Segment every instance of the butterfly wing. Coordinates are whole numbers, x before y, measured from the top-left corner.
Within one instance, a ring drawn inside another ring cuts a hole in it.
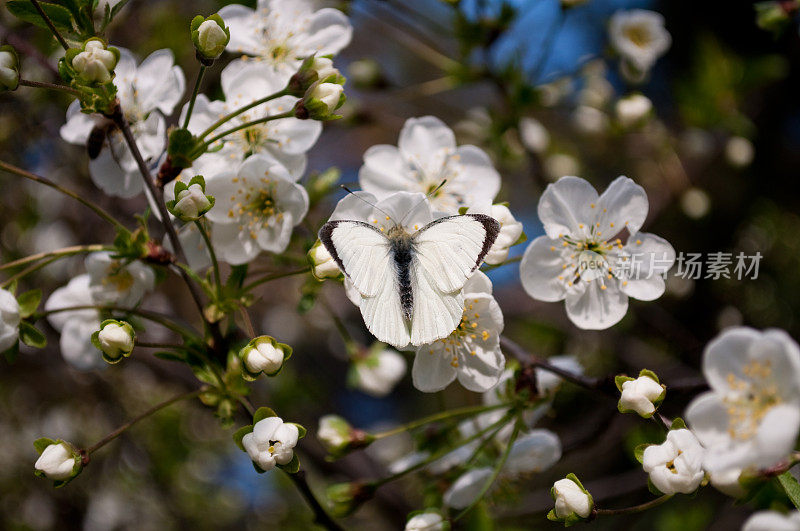
[[[390,241],[382,232],[367,223],[347,220],[328,221],[321,229],[319,235],[321,241],[339,267],[353,284],[361,296],[360,309],[366,325],[372,334],[381,341],[400,347],[406,346],[410,340],[409,329],[403,314],[396,271]]]
[[[425,344],[447,337],[458,327],[463,314],[463,296],[461,291],[468,279],[480,265],[497,237],[500,227],[499,223],[488,215],[468,214],[441,218],[421,228],[413,237],[414,259],[412,263],[413,315],[411,322],[411,343],[415,345]]]

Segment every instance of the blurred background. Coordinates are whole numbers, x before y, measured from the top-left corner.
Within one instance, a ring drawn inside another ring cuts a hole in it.
[[[651,210],[644,229],[668,239],[678,252],[762,254],[758,279],[685,279],[670,275],[666,295],[653,304],[633,302],[623,322],[604,332],[580,331],[566,319],[563,304],[536,302],[521,291],[516,262],[489,272],[506,321],[506,335],[539,357],[573,354],[593,377],[650,368],[682,390],[669,394],[662,412],[677,417],[701,386],[699,363],[704,344],[726,326],[780,327],[800,339],[800,41],[796,22],[775,33],[758,27],[751,2],[592,0],[564,12],[558,0],[476,0],[451,3],[434,0],[362,0],[333,4],[350,15],[355,37],[335,63],[348,77],[345,119],[328,123],[309,159],[309,173],[339,167],[343,182],[355,186],[364,151],[376,143],[394,144],[406,118],[434,114],[455,129],[460,143],[476,144],[491,154],[504,180],[499,197],[524,224],[529,241],[542,233],[535,209],[546,183],[568,173],[584,177],[601,190],[618,175],[628,175],[647,189]],[[137,425],[93,457],[91,465],[69,487],[57,490],[33,475],[34,440],[42,435],[87,445],[152,404],[195,384],[190,369],[142,354],[102,371],[83,373],[71,369],[59,355],[57,334],[48,328],[49,347],[43,351],[22,351],[15,364],[0,363],[0,529],[307,529],[312,515],[282,474],[257,475],[209,409],[193,403],[180,403]],[[408,373],[389,397],[375,398],[347,386],[348,360],[326,305],[345,322],[351,334],[368,345],[370,338],[339,283],[294,277],[262,288],[252,309],[261,330],[293,346],[295,355],[279,378],[256,381],[252,400],[310,428],[299,450],[313,488],[321,493],[325,483],[383,476],[388,463],[412,450],[411,438],[399,436],[330,464],[313,435],[320,415],[337,413],[363,429],[411,420],[446,407],[480,403],[481,397],[454,384],[434,397],[414,390]],[[556,529],[544,516],[551,507],[550,484],[574,471],[603,507],[622,507],[651,499],[643,474],[631,450],[658,429],[633,416],[617,414],[615,401],[566,384],[542,425],[561,435],[565,455],[553,469],[499,489],[478,511],[498,529]],[[0,158],[79,190],[127,221],[146,207],[143,198],[127,201],[104,197],[89,181],[86,151],[59,138],[69,97],[23,87],[0,96]],[[46,188],[0,173],[0,255],[2,262],[68,245],[111,241],[114,235],[79,206]],[[187,29],[192,16],[215,12],[228,1],[131,0],[108,30],[110,43],[129,48],[141,58],[160,48],[172,49],[191,86],[198,68]],[[636,6],[663,13],[674,44],[640,86],[627,85],[608,50],[607,20],[616,10]],[[709,488],[695,498],[679,497],[647,513],[599,519],[597,529],[723,530],[736,528],[760,500],[745,508]],[[421,492],[439,487],[422,474],[388,486],[344,524],[353,528],[400,529],[408,512],[423,507]],[[18,22],[0,9],[0,39],[19,47],[26,79],[56,82],[57,46],[47,32]],[[642,127],[621,128],[613,114],[617,99],[638,90],[653,100],[655,115]],[[56,262],[22,282],[23,289],[41,287],[47,294],[84,270],[82,256]],[[165,283],[144,305],[191,319],[193,309],[182,287]],[[202,90],[212,98],[222,97],[217,75],[226,62],[220,60],[206,76]],[[313,228],[325,222],[335,201],[317,204],[308,215]],[[313,238],[311,231],[299,231],[292,246],[300,254]],[[487,530],[492,524],[476,515],[468,524]],[[265,266],[281,265],[264,255]],[[527,243],[511,251],[519,257]]]

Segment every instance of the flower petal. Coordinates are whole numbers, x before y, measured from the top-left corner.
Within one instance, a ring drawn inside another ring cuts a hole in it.
[[[599,212],[598,222],[602,231],[609,231],[609,235],[620,231],[626,226],[630,234],[636,233],[641,227],[648,213],[649,205],[645,190],[628,177],[620,176],[612,182],[599,198],[597,205]]]
[[[412,379],[414,387],[423,392],[435,392],[444,389],[456,378],[457,369],[451,365],[452,357],[444,351],[443,342],[438,342],[432,345],[424,345],[417,350],[412,369]]]
[[[583,238],[584,229],[579,226],[591,227],[598,212],[590,206],[598,203],[598,194],[589,182],[581,178],[572,176],[564,176],[554,183],[548,185],[541,197],[538,206],[538,217],[542,222],[547,235],[552,239],[556,239],[563,234]]]
[[[566,309],[568,317],[577,326],[584,329],[599,330],[608,328],[619,322],[626,314],[628,306],[628,296],[620,291],[616,279],[605,282],[606,290],[601,289],[600,283],[596,281],[590,283],[582,293],[578,292],[566,294]]]
[[[528,247],[523,255],[519,269],[522,286],[528,295],[535,299],[550,302],[563,300],[567,294],[566,281],[558,278],[564,275],[564,267],[566,263],[560,251],[560,242],[545,236],[539,236]]]

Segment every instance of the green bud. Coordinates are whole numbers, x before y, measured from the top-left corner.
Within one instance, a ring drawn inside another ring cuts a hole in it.
[[[230,39],[230,31],[222,19],[217,13],[206,18],[199,15],[192,20],[190,27],[192,41],[196,50],[197,56],[201,63],[208,66],[223,53]]]
[[[179,219],[185,222],[195,221],[201,217],[213,207],[215,203],[215,197],[205,194],[205,182],[203,177],[199,175],[192,178],[188,185],[180,181],[176,182],[174,189],[174,199],[166,203],[168,211]]]

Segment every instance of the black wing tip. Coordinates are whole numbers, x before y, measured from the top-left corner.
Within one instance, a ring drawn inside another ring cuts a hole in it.
[[[318,232],[318,237],[323,245],[329,253],[339,268],[343,272],[348,276],[341,259],[332,240],[332,232],[341,221],[337,220],[326,222],[320,229]]]
[[[480,267],[485,257],[498,237],[501,227],[501,223],[489,215],[481,214],[465,214],[481,222],[486,232],[482,246],[481,251],[478,256],[473,270],[474,271]]]

